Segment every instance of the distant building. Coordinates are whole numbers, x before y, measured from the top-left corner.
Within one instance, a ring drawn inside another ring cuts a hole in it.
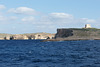
[[[85,27],[86,28],[92,28],[90,24],[86,24]]]

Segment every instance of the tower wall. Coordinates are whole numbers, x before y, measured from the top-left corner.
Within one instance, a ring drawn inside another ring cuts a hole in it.
[[[85,27],[86,28],[91,28],[91,25],[90,24],[86,24]]]

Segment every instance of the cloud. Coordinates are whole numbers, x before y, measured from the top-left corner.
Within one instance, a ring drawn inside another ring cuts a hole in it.
[[[52,27],[56,29],[57,28],[63,28],[63,27],[67,28],[74,27],[79,27],[77,28],[82,27],[84,27],[85,24],[90,24],[92,25],[98,22],[94,19],[84,18],[76,18],[72,15],[67,13],[50,13],[47,15],[41,16],[41,17],[38,22],[37,25],[41,24],[39,25],[42,25],[37,27],[43,27],[41,28],[46,27],[44,28]]]
[[[7,18],[3,16],[0,16],[0,21],[4,21],[8,19]]]
[[[4,20],[8,21],[9,19],[9,21],[14,20],[18,20],[18,22],[24,22],[22,23],[24,24],[25,22],[25,25],[27,21],[27,24],[33,24],[38,27],[43,27],[41,28],[46,27],[44,28],[48,27],[46,28],[50,27],[49,28],[51,27],[55,28],[62,27],[77,27],[77,26],[81,27],[81,25],[88,24],[88,23],[91,24],[92,22],[92,24],[96,22],[97,21],[93,19],[83,18],[74,18],[74,16],[70,14],[66,13],[60,13],[56,12],[58,13],[55,12],[47,14],[40,15],[36,16],[34,16],[34,14],[36,11],[34,9],[26,7],[19,7],[15,9],[14,8],[9,10],[9,12],[12,12],[18,14],[27,14],[25,16],[27,17],[22,16],[18,18],[17,15],[15,16],[6,17],[2,16],[0,17],[0,21],[4,21]],[[32,15],[33,13],[33,16],[30,16],[28,15]],[[20,20],[21,18],[21,21]]]
[[[9,19],[9,20],[13,21],[11,20],[17,20],[19,18],[15,16],[10,16]]]
[[[9,10],[7,11],[10,13],[22,14],[31,15],[35,15],[36,13],[36,11],[34,9],[26,7],[17,7],[19,8],[14,9],[16,8],[12,8]]]
[[[51,13],[47,15],[41,17],[40,19],[41,25],[43,22],[44,26],[45,24],[49,26],[57,26],[55,27],[60,26],[64,26],[70,23],[74,20],[74,16],[70,14],[64,13]]]
[[[41,14],[36,11],[32,8],[24,7],[20,7],[16,8],[12,8],[7,11],[10,13],[6,13],[6,15],[4,11],[0,16],[0,24],[4,23],[8,23],[6,25],[8,24],[12,26],[11,27],[13,26],[14,30],[16,25],[16,30],[18,30],[20,26],[20,29],[21,27],[23,31],[25,29],[30,30],[30,28],[34,29],[36,32],[37,30],[43,32],[45,31],[46,32],[52,32],[56,31],[57,28],[65,28],[63,27],[68,28],[72,27],[70,28],[77,27],[84,27],[85,24],[88,24],[95,25],[95,22],[98,26],[98,28],[100,24],[98,23],[100,20],[98,20],[98,21],[94,19],[84,18],[76,18],[72,15],[67,13],[64,13],[54,12],[46,14]],[[0,9],[5,9],[6,7],[4,5],[0,5]],[[22,28],[26,26],[28,28]],[[24,23],[21,23],[22,22]]]
[[[21,21],[26,22],[32,22],[36,19],[32,16],[28,17],[25,17],[21,19]]]
[[[0,5],[0,10],[7,8],[4,6],[4,5]]]
[[[65,19],[65,18],[67,19],[71,19],[75,18],[71,15],[66,13],[51,13],[50,16],[54,18],[61,18]]]
[[[79,19],[82,21],[84,21],[84,23],[95,23],[97,21],[93,19],[83,18]]]
[[[6,17],[8,16],[2,16],[1,14],[0,19],[0,23],[3,24],[1,23],[5,24],[9,24],[9,23],[14,21],[18,19],[16,16],[12,16]]]

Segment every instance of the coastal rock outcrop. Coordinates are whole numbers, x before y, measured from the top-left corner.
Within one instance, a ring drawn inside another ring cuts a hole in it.
[[[27,40],[32,39],[30,40],[37,39],[49,39],[47,38],[51,39],[55,37],[55,34],[47,33],[32,33],[30,34],[0,34],[0,40]]]
[[[43,41],[59,41],[72,40],[100,40],[100,29],[94,28],[60,28],[62,29],[57,29],[57,32],[55,36],[55,39],[49,39]]]
[[[13,35],[12,38],[14,40],[28,40],[29,38],[28,37],[24,35],[16,34],[17,35]]]
[[[68,37],[73,35],[73,30],[69,29],[57,29],[57,35],[56,33],[55,38],[63,38]]]
[[[57,33],[55,37],[56,38],[80,38],[83,39],[81,38],[91,39],[100,38],[100,29],[92,28],[86,28],[88,29],[82,28],[70,28],[68,29],[57,29]]]

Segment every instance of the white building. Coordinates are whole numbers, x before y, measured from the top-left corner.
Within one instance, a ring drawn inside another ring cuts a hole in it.
[[[86,28],[92,28],[90,24],[86,24],[85,27]]]

